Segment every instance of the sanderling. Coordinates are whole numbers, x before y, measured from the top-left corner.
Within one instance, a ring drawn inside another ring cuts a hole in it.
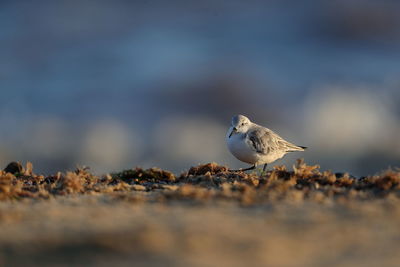
[[[231,126],[228,131],[226,139],[229,150],[239,160],[253,165],[252,167],[238,170],[236,171],[243,171],[255,169],[257,165],[261,165],[264,164],[263,171],[265,171],[268,164],[273,162],[278,159],[282,158],[287,152],[304,151],[306,147],[295,145],[287,141],[269,129],[251,122],[248,118],[242,115],[237,115],[232,118]]]

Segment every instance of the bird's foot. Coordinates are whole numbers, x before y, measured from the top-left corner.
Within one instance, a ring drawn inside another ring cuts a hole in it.
[[[228,169],[228,171],[233,172],[241,172],[255,169],[256,168],[255,164],[254,166],[248,168],[235,170]]]

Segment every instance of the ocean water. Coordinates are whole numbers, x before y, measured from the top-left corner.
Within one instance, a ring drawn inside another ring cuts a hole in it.
[[[0,162],[4,165],[11,160],[32,161],[39,171],[52,172],[74,168],[77,164],[90,166],[99,173],[140,165],[145,167],[158,166],[179,172],[194,164],[215,161],[235,167],[244,166],[228,153],[224,143],[225,133],[232,115],[242,113],[280,133],[291,141],[311,148],[307,153],[291,156],[277,164],[293,164],[296,157],[303,157],[311,163],[319,163],[323,168],[363,175],[370,174],[396,164],[400,157],[399,135],[400,43],[399,3],[392,1],[337,1],[333,3],[281,1],[207,1],[200,3],[185,3],[178,1],[129,2],[125,1],[56,1],[17,2],[3,1],[0,8],[0,78],[1,84],[0,111]]]

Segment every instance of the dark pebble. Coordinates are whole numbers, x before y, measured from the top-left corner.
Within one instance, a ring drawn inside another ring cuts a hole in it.
[[[12,162],[8,164],[4,170],[5,172],[13,174],[20,173],[22,172],[23,168],[21,164],[17,162]]]

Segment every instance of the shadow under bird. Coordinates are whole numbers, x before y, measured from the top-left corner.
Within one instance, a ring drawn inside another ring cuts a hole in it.
[[[290,152],[304,151],[307,147],[295,145],[287,141],[271,130],[267,128],[251,122],[246,116],[241,115],[237,115],[232,118],[231,124],[226,137],[227,145],[231,153],[239,160],[253,165],[252,167],[244,169],[232,170],[230,171],[245,171],[255,169],[257,165],[264,165],[263,170],[264,172],[266,170],[267,164],[271,163],[281,158],[286,154]]]

